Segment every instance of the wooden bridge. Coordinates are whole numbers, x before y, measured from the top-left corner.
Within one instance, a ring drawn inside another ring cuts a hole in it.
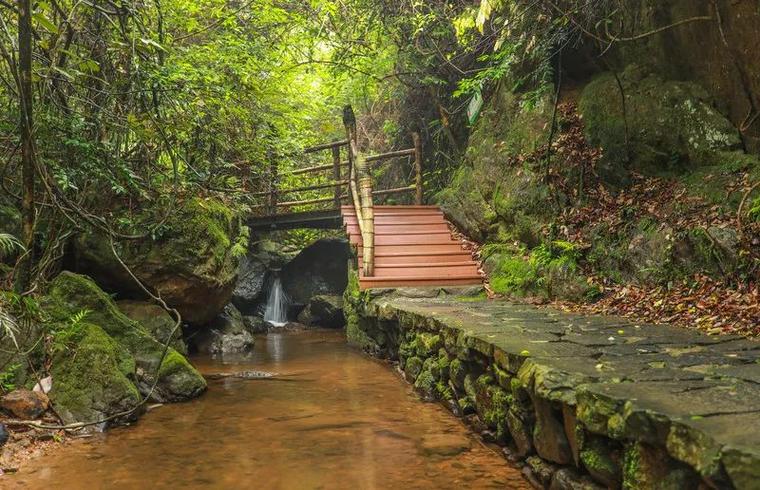
[[[414,148],[373,155],[365,155],[359,151],[355,118],[350,106],[343,112],[347,139],[304,149],[304,156],[330,151],[330,162],[294,170],[285,175],[281,174],[275,159],[271,160],[266,189],[253,194],[264,201],[255,208],[260,215],[249,219],[248,224],[252,231],[266,231],[305,228],[328,229],[344,229],[357,251],[360,285],[363,289],[380,287],[474,285],[482,282],[477,263],[454,236],[441,210],[436,206],[423,206],[422,146],[418,133],[412,134]],[[412,183],[405,186],[380,190],[373,188],[373,174],[388,169],[387,162],[397,162],[405,158],[409,164]],[[289,188],[279,185],[283,177],[307,176],[316,182]],[[410,202],[376,205],[374,201],[391,199]],[[286,196],[310,194],[309,198],[298,200],[282,200]],[[324,174],[329,174],[333,179],[324,183]]]

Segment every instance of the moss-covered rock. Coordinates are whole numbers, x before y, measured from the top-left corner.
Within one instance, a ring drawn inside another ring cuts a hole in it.
[[[87,323],[82,326],[81,336],[71,350],[59,353],[54,359],[52,368],[53,386],[49,395],[56,412],[60,415],[65,424],[78,422],[91,423],[135,408],[141,402],[141,396],[133,382],[136,372],[134,359],[125,348],[115,341],[99,326]],[[139,410],[114,421],[110,425],[137,419]],[[101,424],[99,428],[105,428],[110,424]]]
[[[600,175],[610,182],[618,184],[625,181],[629,171],[635,170],[651,174],[676,173],[699,167],[712,152],[734,150],[742,147],[742,142],[738,131],[727,118],[714,108],[707,92],[696,83],[665,80],[638,65],[630,65],[620,76],[625,96],[625,107],[622,102],[620,90],[614,75],[610,73],[600,75],[583,90],[579,106],[584,118],[587,137],[591,145],[603,148],[604,154],[599,166]]]
[[[623,488],[627,490],[676,490],[688,488],[697,488],[701,479],[694,470],[682,463],[674,460],[664,451],[639,442],[629,444],[625,452],[623,478]]]
[[[609,488],[620,488],[622,480],[622,455],[619,446],[613,441],[604,437],[588,434],[583,440],[580,455],[580,459],[583,465],[594,479],[605,485]]]
[[[153,386],[156,372],[160,375],[150,398],[162,402],[181,401],[195,397],[206,389],[206,381],[183,356],[170,347],[166,351],[164,346],[148,333],[142,325],[130,319],[119,310],[113,300],[90,279],[85,276],[63,271],[52,283],[44,304],[45,310],[54,322],[67,322],[72,316],[85,311],[85,317],[88,322],[99,326],[112,338],[132,355],[136,364],[136,382],[142,394],[147,395]],[[166,356],[161,360],[165,351]]]
[[[117,308],[132,320],[140,323],[157,340],[162,343],[166,343],[170,339],[170,335],[172,339],[169,345],[183,355],[187,355],[187,348],[182,337],[181,327],[175,331],[176,321],[161,307],[155,304],[143,301],[125,300],[117,302]]]
[[[238,260],[231,251],[240,230],[232,211],[218,200],[195,198],[176,210],[167,224],[167,228],[159,238],[128,241],[118,244],[117,250],[123,260],[146,286],[161,293],[164,300],[182,314],[183,320],[192,324],[202,325],[212,320],[230,301],[236,282],[238,267]],[[77,270],[91,276],[104,289],[129,297],[142,297],[142,292],[114,257],[108,239],[99,235],[87,234],[79,237],[75,247]]]
[[[428,400],[432,400],[437,398],[437,391],[436,387],[437,381],[433,373],[434,368],[438,360],[432,357],[424,360],[421,370],[415,380],[414,384],[415,390]]]
[[[481,194],[473,177],[473,169],[468,166],[461,166],[456,172],[450,184],[436,195],[435,199],[448,218],[461,231],[474,239],[482,241],[486,238],[494,217],[492,210]]]

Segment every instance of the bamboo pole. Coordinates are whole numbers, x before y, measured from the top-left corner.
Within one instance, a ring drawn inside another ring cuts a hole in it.
[[[336,182],[341,182],[341,164],[340,147],[332,147],[333,163],[333,180]],[[334,204],[337,209],[339,209],[341,205],[341,187],[336,187],[334,193]]]
[[[318,145],[304,149],[302,153],[312,153],[324,150],[338,148],[348,145],[348,140],[340,140],[342,141],[337,141],[329,143]]]
[[[423,163],[422,158],[422,145],[419,133],[415,132],[412,135],[414,146],[415,166],[416,182],[416,205],[422,205],[423,201],[423,176],[422,167]]]
[[[291,175],[299,175],[311,173],[316,173],[321,171],[333,169],[335,165],[331,164],[310,167],[294,170],[288,173]],[[340,163],[341,167],[348,167],[350,163],[346,162]]]
[[[372,277],[374,273],[374,218],[371,176],[367,167],[367,161],[358,150],[355,115],[351,106],[345,106],[344,111],[344,124],[346,128],[349,152],[349,162],[351,163],[352,179],[354,183],[352,190],[357,217],[360,227],[364,257],[363,266],[364,277]]]
[[[407,149],[390,152],[375,155],[367,156],[366,159],[367,162],[374,162],[398,157],[409,156],[414,155],[416,150],[413,148],[411,149]]]

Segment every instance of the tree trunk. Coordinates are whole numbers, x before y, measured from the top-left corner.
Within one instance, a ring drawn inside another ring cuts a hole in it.
[[[30,287],[34,248],[34,233],[35,211],[34,205],[35,189],[35,178],[33,132],[32,70],[32,43],[31,0],[18,0],[18,20],[19,24],[18,33],[19,55],[19,95],[21,136],[23,193],[22,202],[22,239],[27,250],[23,255],[19,264],[16,282],[16,290],[21,292],[25,291]]]

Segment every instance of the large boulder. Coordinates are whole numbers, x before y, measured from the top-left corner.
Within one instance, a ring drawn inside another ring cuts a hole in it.
[[[238,279],[232,297],[232,303],[242,312],[247,315],[255,314],[266,301],[265,285],[272,270],[282,268],[287,261],[287,257],[278,251],[278,245],[270,241],[262,241],[254,250],[250,250],[248,254],[240,260]]]
[[[206,327],[198,330],[193,336],[193,343],[197,351],[216,357],[223,357],[233,355],[244,355],[250,353],[253,349],[255,340],[242,314],[233,304],[229,304],[219,316]]]
[[[135,382],[141,394],[159,402],[170,402],[187,400],[196,397],[206,389],[206,381],[185,358],[173,348],[165,346],[154,338],[141,324],[132,320],[119,310],[113,300],[88,277],[64,271],[51,284],[50,290],[43,304],[52,321],[61,324],[70,323],[73,318],[79,317],[88,323],[99,327],[121,348],[125,349],[135,366]],[[54,372],[53,383],[55,388],[57,381]]]
[[[169,345],[182,354],[187,356],[187,349],[182,336],[182,329],[178,327],[175,331],[176,322],[168,312],[158,305],[144,301],[128,300],[117,301],[117,306],[126,316],[142,325],[157,340],[162,343],[167,343],[171,336],[171,341]]]
[[[195,198],[176,209],[163,234],[155,239],[150,238],[122,242],[116,247],[119,255],[145,285],[160,294],[165,301],[180,312],[184,320],[191,324],[202,325],[212,320],[229,303],[236,283],[239,260],[233,252],[233,246],[238,238],[239,228],[231,210],[218,200]],[[105,290],[117,293],[126,298],[144,298],[143,293],[113,255],[109,240],[102,235],[86,234],[79,237],[75,244],[75,269],[90,276]]]
[[[53,386],[49,394],[53,407],[64,423],[94,423],[132,410],[140,404],[142,397],[134,383],[136,370],[134,359],[127,350],[113,339],[101,327],[86,322],[82,327],[81,335],[75,345],[55,356],[52,367]],[[136,420],[140,413],[139,409],[108,423],[100,423],[95,427],[102,430],[111,425]]]
[[[308,304],[298,316],[298,321],[303,324],[310,326],[318,326],[330,328],[341,328],[345,326],[346,322],[343,309],[343,297],[334,295],[319,295],[312,298]]]
[[[631,65],[619,76],[625,95],[625,104],[622,103],[620,88],[613,74],[606,73],[599,76],[584,88],[579,107],[584,118],[586,135],[591,145],[602,148],[604,152],[598,168],[600,175],[608,181],[617,184],[625,182],[631,170],[657,175],[694,169],[710,159],[713,152],[736,150],[742,148],[741,136],[731,122],[714,107],[707,91],[696,83],[666,80],[639,65]]]
[[[301,310],[312,298],[318,295],[342,295],[346,288],[348,281],[348,262],[350,255],[350,249],[347,241],[342,239],[322,239],[307,247],[283,268],[281,274],[281,279],[284,290],[291,303],[295,305],[300,305]]]

